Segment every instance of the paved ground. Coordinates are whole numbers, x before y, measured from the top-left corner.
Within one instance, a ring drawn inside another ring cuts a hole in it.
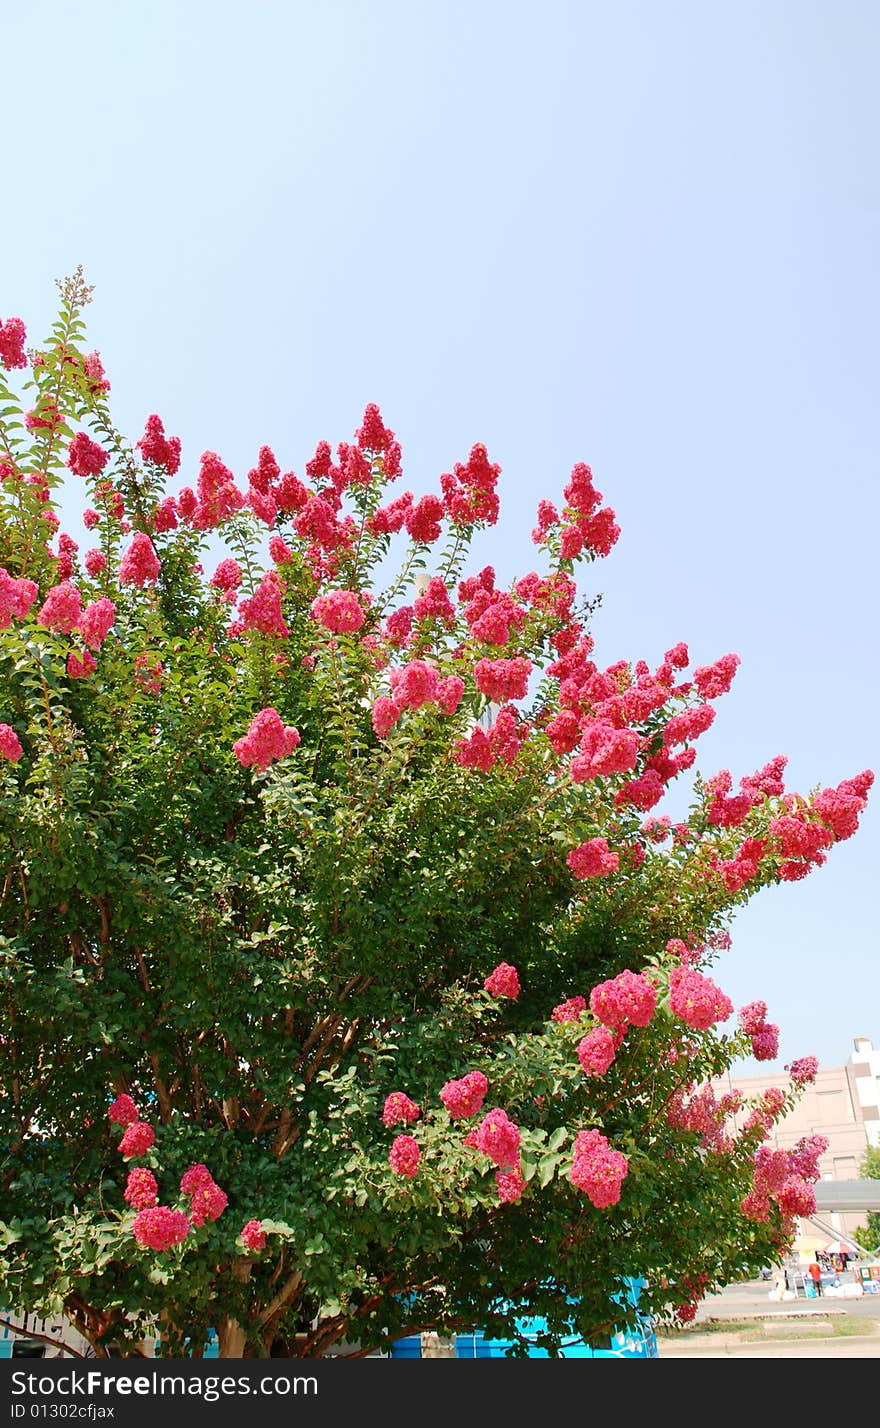
[[[731,1286],[704,1301],[693,1324],[676,1336],[660,1338],[660,1358],[880,1358],[880,1296],[867,1295],[851,1299],[829,1297],[813,1300],[774,1301],[768,1297],[770,1285],[759,1282]],[[859,1337],[798,1337],[799,1327],[830,1331],[842,1315],[856,1317],[872,1332]],[[734,1320],[763,1328],[765,1341],[743,1343],[733,1329]],[[731,1321],[731,1333],[716,1329],[707,1334],[705,1324],[709,1321]]]

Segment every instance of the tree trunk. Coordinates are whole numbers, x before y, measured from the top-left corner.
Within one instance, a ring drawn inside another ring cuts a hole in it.
[[[218,1327],[218,1338],[219,1342],[218,1357],[223,1358],[243,1358],[246,1344],[246,1332],[239,1322],[227,1315],[222,1315]]]

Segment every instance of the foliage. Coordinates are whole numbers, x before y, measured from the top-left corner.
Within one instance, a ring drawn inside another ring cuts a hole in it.
[[[572,570],[609,552],[618,531],[585,466],[574,467],[560,510],[543,500],[534,537],[547,568],[499,591],[491,570],[465,574],[473,535],[497,519],[496,468],[479,445],[441,481],[442,495],[386,497],[402,463],[398,445],[373,406],[351,444],[320,445],[300,481],[263,448],[243,490],[214,452],[203,455],[195,483],[167,494],[182,457],[156,416],[134,447],[113,426],[101,359],[83,350],[86,289],[80,272],[61,286],[61,313],[46,344],[26,358],[16,318],[0,326],[0,719],[0,886],[2,1291],[7,1303],[65,1312],[102,1354],[111,1342],[130,1352],[159,1327],[164,1352],[191,1352],[215,1324],[224,1354],[363,1352],[409,1329],[514,1331],[517,1311],[547,1318],[550,1351],[572,1329],[591,1337],[619,1323],[615,1291],[625,1276],[646,1276],[644,1308],[686,1320],[701,1294],[777,1258],[810,1199],[818,1147],[770,1153],[765,1138],[815,1069],[808,1058],[793,1067],[793,1091],[744,1106],[710,1086],[743,1053],[774,1056],[776,1031],[756,1002],[725,1032],[733,1008],[709,976],[734,911],[762,886],[802,876],[855,827],[871,775],[804,797],[784,793],[779,759],[733,788],[728,774],[697,781],[690,813],[677,827],[649,812],[685,769],[739,663],[731,655],[684,678],[688,650],[677,644],[655,672],[642,662],[597,670]],[[82,554],[55,514],[62,489],[77,491],[94,547]]]
[[[866,1215],[866,1224],[856,1229],[855,1238],[863,1249],[871,1254],[880,1252],[880,1212],[870,1210]],[[860,1173],[863,1178],[880,1181],[880,1147],[868,1146],[860,1166]]]

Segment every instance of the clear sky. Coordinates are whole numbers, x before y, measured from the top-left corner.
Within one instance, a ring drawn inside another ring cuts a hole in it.
[[[308,0],[154,0],[148,5],[52,0],[0,5],[6,181],[0,232],[0,316],[22,314],[37,341],[53,316],[55,279],[82,262],[96,289],[89,334],[112,378],[117,420],[135,438],[152,410],[183,440],[188,480],[203,449],[215,449],[242,477],[264,441],[299,472],[320,438],[348,439],[372,399],[403,442],[406,484],[421,495],[480,439],[503,468],[501,524],[478,549],[506,581],[536,565],[529,535],[538,498],[558,496],[574,461],[586,460],[624,530],[616,550],[581,579],[605,597],[594,626],[599,660],[659,658],[682,638],[699,664],[733,649],[743,665],[698,753],[700,769],[746,774],[779,752],[789,755],[788,786],[805,791],[878,765],[878,438],[880,9],[873,0],[571,0]],[[828,1066],[847,1060],[855,1034],[880,1042],[880,968],[876,905],[880,856],[880,790],[856,834],[803,883],[765,891],[740,916],[716,977],[738,1004],[761,996],[782,1028],[780,1063],[813,1052]]]

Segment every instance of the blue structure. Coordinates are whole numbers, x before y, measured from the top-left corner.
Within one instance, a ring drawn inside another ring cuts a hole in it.
[[[558,1355],[565,1359],[616,1358],[658,1358],[658,1346],[650,1317],[638,1313],[638,1303],[645,1280],[629,1278],[617,1299],[636,1311],[634,1327],[618,1330],[610,1336],[607,1343],[591,1345],[575,1334],[563,1338]],[[493,1339],[480,1332],[457,1335],[455,1339],[456,1359],[506,1358],[514,1345],[514,1340]],[[550,1352],[536,1342],[548,1329],[546,1318],[517,1319],[518,1330],[529,1343],[528,1358],[550,1359]],[[411,1335],[394,1342],[390,1355],[392,1359],[421,1358],[421,1335]]]

